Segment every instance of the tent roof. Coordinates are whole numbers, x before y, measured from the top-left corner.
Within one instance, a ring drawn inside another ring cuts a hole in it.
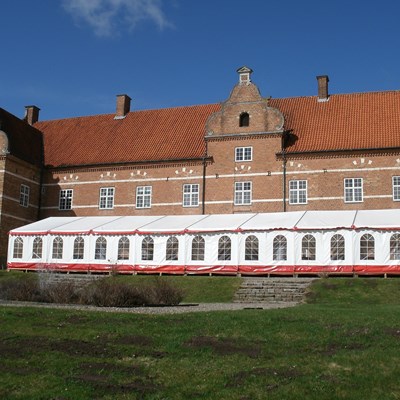
[[[9,233],[13,235],[60,234],[129,234],[184,233],[238,231],[248,231],[282,229],[292,230],[350,229],[359,229],[363,228],[400,230],[400,210],[364,210],[360,211],[303,211],[280,213],[195,215],[143,216],[95,217],[52,217],[14,229]]]

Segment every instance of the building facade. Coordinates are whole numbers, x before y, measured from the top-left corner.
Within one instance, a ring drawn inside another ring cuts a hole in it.
[[[3,143],[1,182],[1,241],[5,240],[5,233],[12,228],[50,216],[194,215],[320,210],[398,209],[400,199],[400,91],[330,95],[328,88],[329,78],[325,76],[317,76],[318,91],[316,96],[276,99],[262,97],[256,85],[251,80],[251,68],[243,67],[237,70],[239,79],[225,102],[214,104],[156,110],[130,111],[131,99],[126,95],[117,95],[116,113],[39,122],[39,109],[34,106],[27,107],[26,119],[22,121],[2,110],[0,132]],[[0,245],[0,255],[4,261],[7,245]],[[9,118],[14,124],[4,124]]]

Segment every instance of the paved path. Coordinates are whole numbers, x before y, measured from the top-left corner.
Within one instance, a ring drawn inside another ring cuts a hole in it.
[[[189,304],[183,304],[176,306],[152,307],[134,307],[130,308],[108,307],[101,307],[77,305],[69,305],[42,303],[21,302],[13,301],[0,301],[0,306],[25,307],[54,308],[58,309],[91,311],[112,312],[132,313],[139,314],[175,314],[197,312],[228,311],[238,310],[259,309],[271,309],[292,307],[298,304],[294,302],[290,303],[287,302],[283,303],[211,303]]]

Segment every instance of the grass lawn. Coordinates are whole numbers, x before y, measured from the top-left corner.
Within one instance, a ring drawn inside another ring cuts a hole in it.
[[[314,284],[307,298],[308,304],[286,309],[177,314],[159,316],[28,308],[0,307],[0,399],[6,399],[212,399],[243,400],[266,399],[400,399],[400,386],[398,375],[400,360],[400,279],[329,278],[320,280]],[[216,289],[215,277],[197,281],[198,277],[188,277],[190,284],[202,286],[208,281]],[[201,302],[201,291],[194,298]],[[220,292],[226,283],[222,281]]]

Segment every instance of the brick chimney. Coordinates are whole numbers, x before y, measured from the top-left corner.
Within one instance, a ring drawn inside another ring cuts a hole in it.
[[[130,107],[131,99],[128,95],[124,94],[120,94],[122,95],[117,95],[116,112],[115,119],[119,119],[124,118],[130,111]]]
[[[36,106],[33,105],[29,106],[25,106],[25,115],[24,120],[28,122],[29,125],[32,125],[36,123],[39,119],[39,113],[40,109]]]
[[[329,78],[327,75],[316,76],[318,83],[318,101],[320,102],[327,101],[329,96],[328,90],[328,86]]]

